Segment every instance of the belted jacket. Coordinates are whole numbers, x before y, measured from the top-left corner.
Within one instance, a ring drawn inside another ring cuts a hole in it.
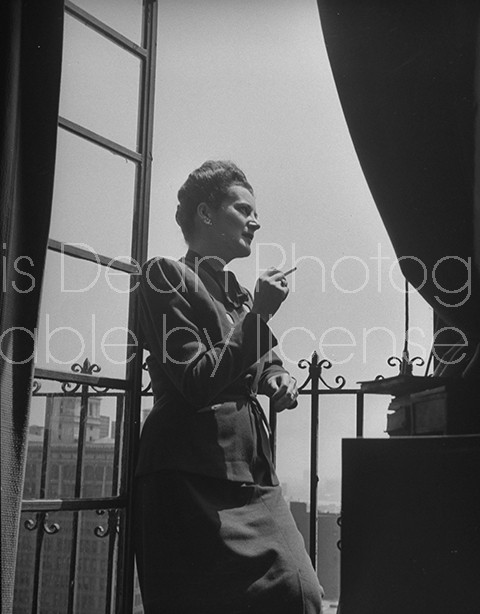
[[[266,421],[255,394],[265,392],[267,379],[286,370],[273,350],[278,342],[266,322],[256,314],[250,313],[253,298],[237,281],[234,274],[216,270],[190,250],[180,262],[159,257],[149,260],[143,267],[139,285],[140,301],[140,321],[144,345],[149,353],[147,361],[154,397],[154,405],[143,426],[137,468],[137,476],[164,470],[177,470],[248,483],[254,482],[254,467],[260,454],[268,464],[272,484],[279,484],[271,460],[268,437],[262,421]]]

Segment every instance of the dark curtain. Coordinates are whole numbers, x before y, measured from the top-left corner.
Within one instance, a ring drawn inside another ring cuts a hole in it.
[[[468,340],[468,347],[456,347],[457,355],[466,354],[463,361],[445,357],[444,364],[451,364],[454,374],[474,372],[472,359],[480,341],[480,252],[478,127],[475,122],[478,104],[478,54],[480,1],[412,0],[318,0],[319,11],[327,49],[340,99],[353,142],[372,194],[401,264],[402,272],[435,310],[437,328],[450,327],[437,342],[463,344],[462,332]],[[475,215],[475,179],[477,203]]]
[[[24,472],[30,397],[33,374],[34,337],[37,320],[50,221],[53,186],[63,34],[63,0],[2,0],[0,11],[1,67],[0,78],[1,114],[0,169],[1,175],[0,192],[2,216],[2,242],[1,361],[1,543],[2,611],[6,614],[12,612],[17,539]]]

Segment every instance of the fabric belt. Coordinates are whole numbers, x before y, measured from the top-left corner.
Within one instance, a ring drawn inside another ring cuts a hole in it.
[[[252,393],[247,395],[248,400],[250,401],[253,409],[257,414],[260,418],[264,425],[269,435],[272,436],[272,431],[268,420],[262,407],[257,398],[256,394],[252,392]]]
[[[247,402],[251,410],[257,436],[257,458],[261,458],[264,460],[255,463],[256,468],[252,465],[252,475],[269,475],[269,485],[278,485],[278,481],[273,463],[273,452],[272,445],[273,441],[272,432],[268,420],[260,403],[254,391],[250,389],[245,389],[245,391],[236,393],[227,394],[223,394],[214,399],[213,406],[225,402],[232,402],[240,401]],[[267,474],[263,474],[262,466],[266,469]]]
[[[271,428],[265,413],[259,401],[256,394],[253,390],[247,390],[243,393],[241,392],[223,395],[215,398],[213,403],[207,407],[203,411],[206,411],[209,407],[226,402],[247,400],[251,406],[254,412],[260,419],[264,425],[269,435],[272,435]],[[196,410],[201,412],[202,410]]]

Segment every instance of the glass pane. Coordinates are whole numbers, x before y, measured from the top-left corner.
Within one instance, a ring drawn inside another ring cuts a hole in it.
[[[37,392],[32,399],[28,437],[27,462],[23,498],[70,498],[75,496],[75,483],[77,471],[78,445],[81,417],[84,431],[83,469],[80,480],[81,487],[80,496],[94,498],[115,496],[119,494],[120,471],[124,398],[122,394],[107,396],[92,394],[88,400],[87,412],[82,412],[80,391],[74,394],[59,393],[41,397],[42,392]]]
[[[53,205],[50,233],[51,238],[67,243],[81,243],[86,245],[93,251],[112,257],[129,256],[131,252],[131,240],[134,200],[134,192],[136,164],[112,153],[61,129],[58,133]]]
[[[120,452],[119,447],[120,441],[115,450],[115,432],[119,426],[116,421],[113,406],[111,411],[112,417],[108,415],[106,406],[108,402],[114,400],[99,397],[89,399],[96,403],[92,408],[92,415],[88,418],[86,434],[86,442],[84,454],[84,463],[81,496],[89,498],[106,497],[118,494],[119,488],[119,466]],[[102,430],[110,434],[97,438],[97,434],[102,435]]]
[[[115,510],[110,512],[90,510],[82,512],[65,511],[46,514],[23,513],[21,519],[17,562],[14,613],[32,612],[32,601],[35,578],[38,578],[39,611],[51,614],[65,614],[68,610],[69,598],[73,604],[73,611],[77,614],[101,614],[111,610],[110,605],[113,599],[113,580],[116,570],[118,552],[117,543],[118,534],[116,528],[120,522],[123,512]]]
[[[17,556],[15,597],[14,610],[15,614],[31,613],[32,609],[34,582],[38,579],[39,607],[39,612],[47,612],[51,614],[65,614],[68,610],[68,594],[70,561],[72,538],[72,512],[63,512],[44,514],[37,514],[33,512],[26,512],[21,514],[21,518]]]
[[[75,0],[75,4],[106,24],[119,32],[137,44],[141,44],[142,16],[142,0],[100,0]]]
[[[60,115],[123,145],[132,149],[136,148],[137,115],[140,69],[140,60],[66,14],[65,19],[64,42],[60,102]]]
[[[76,605],[75,612],[88,614],[93,613],[101,613],[112,610],[106,607],[112,596],[112,575],[116,567],[117,548],[116,543],[118,535],[115,529],[119,520],[117,510],[102,510],[100,511],[87,511],[79,514],[79,533],[77,567],[75,587],[76,593]]]
[[[25,525],[26,522],[35,518],[35,513],[22,513],[20,519],[20,523],[17,553],[13,610],[14,614],[25,614],[30,613],[32,609],[31,605],[32,601],[34,585],[36,557],[36,546],[37,538],[35,530],[28,530]]]
[[[36,358],[36,366],[69,372],[74,364],[89,367],[83,363],[87,358],[90,364],[89,370],[97,375],[124,378],[126,368],[126,347],[127,341],[135,349],[137,345],[134,335],[128,331],[127,320],[130,276],[96,264],[69,257],[63,254],[49,251],[47,255],[46,269],[38,329],[38,336]]]
[[[39,588],[40,600],[40,610],[54,614],[60,614],[68,611],[69,575],[71,560],[73,534],[72,536],[73,512],[59,512],[48,514],[48,523],[50,527],[55,523],[59,528],[58,533],[44,536],[42,554],[42,574]]]

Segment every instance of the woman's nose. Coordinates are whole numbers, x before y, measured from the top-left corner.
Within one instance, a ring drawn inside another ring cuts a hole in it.
[[[250,221],[249,219],[248,225],[249,229],[253,231],[254,232],[258,230],[261,226],[257,219],[252,217]]]

